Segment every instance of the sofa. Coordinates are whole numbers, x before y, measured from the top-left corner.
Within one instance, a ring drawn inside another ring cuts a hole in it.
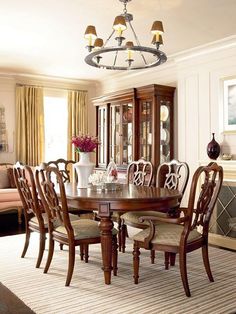
[[[23,209],[21,200],[15,184],[13,173],[13,165],[9,163],[1,163],[0,166],[0,213],[13,210],[17,210],[18,214],[18,223],[21,224],[22,222],[22,211]]]

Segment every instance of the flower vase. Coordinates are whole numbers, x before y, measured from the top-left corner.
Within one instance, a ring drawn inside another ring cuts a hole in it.
[[[216,160],[220,154],[220,146],[215,140],[214,133],[212,133],[212,139],[210,143],[208,143],[207,148],[207,153],[209,158],[215,160]]]
[[[73,166],[76,171],[78,179],[77,189],[78,188],[88,188],[89,184],[89,177],[92,173],[95,165],[94,163],[90,161],[90,153],[86,152],[80,152],[79,155],[79,162],[75,163]]]

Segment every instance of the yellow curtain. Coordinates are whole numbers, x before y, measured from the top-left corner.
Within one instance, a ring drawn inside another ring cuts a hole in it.
[[[17,86],[16,89],[16,159],[21,162],[28,165],[35,166],[40,164],[44,159],[44,121],[43,98],[43,92],[42,88],[31,87],[25,86]]]
[[[67,158],[70,159],[74,160],[78,160],[78,157],[73,148],[71,142],[72,136],[80,134],[87,134],[88,130],[88,112],[87,95],[87,91],[68,91],[68,137],[67,154]]]

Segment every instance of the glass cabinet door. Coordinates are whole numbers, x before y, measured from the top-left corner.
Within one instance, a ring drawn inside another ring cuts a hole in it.
[[[170,101],[161,101],[160,106],[160,162],[170,161],[170,113]]]
[[[152,128],[153,130],[152,123],[152,102],[150,101],[141,101],[139,104],[139,115],[140,119],[139,128],[139,132],[140,136],[139,141],[139,158],[143,158],[148,161],[151,161],[152,143]]]
[[[99,107],[98,110],[98,126],[97,124],[98,130],[98,139],[100,144],[98,146],[98,164],[103,165],[105,165],[107,161],[106,160],[106,156],[107,146],[106,147],[107,140],[107,131],[106,133],[107,127],[107,107]]]
[[[132,103],[124,103],[126,104],[111,105],[110,108],[110,159],[113,159],[117,165],[127,165],[133,159],[132,152],[132,129],[133,107]]]

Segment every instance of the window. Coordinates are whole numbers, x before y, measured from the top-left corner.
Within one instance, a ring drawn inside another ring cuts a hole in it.
[[[45,91],[44,102],[44,112],[45,134],[45,162],[56,159],[61,158],[67,159],[67,124],[68,116],[67,93],[63,91]]]

